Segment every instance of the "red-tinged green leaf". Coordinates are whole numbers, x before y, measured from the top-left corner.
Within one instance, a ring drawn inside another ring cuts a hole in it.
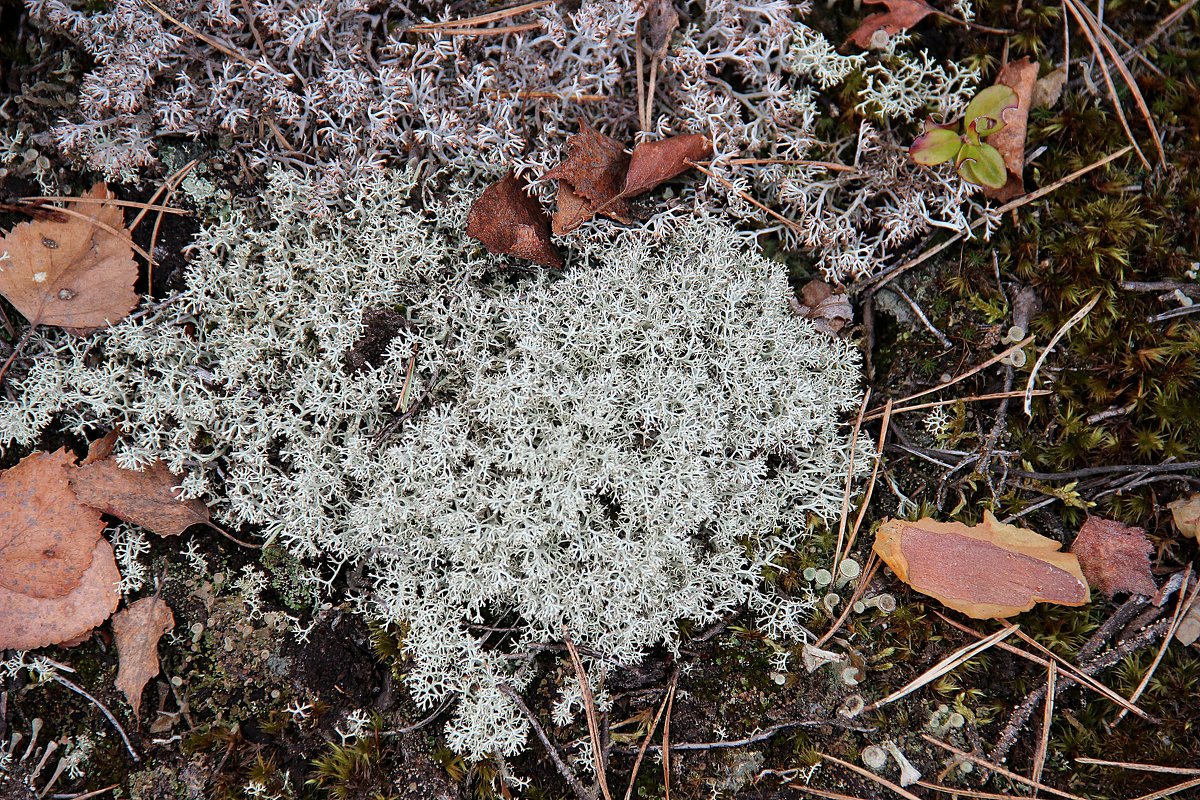
[[[1007,183],[1007,173],[1003,158],[995,148],[987,144],[972,145],[968,144],[961,147],[958,157],[957,168],[960,176],[966,181],[980,186],[998,189]]]
[[[963,144],[960,136],[953,130],[945,128],[933,128],[915,140],[909,150],[910,157],[915,163],[928,166],[944,163],[955,158]]]
[[[964,123],[969,126],[973,121],[979,137],[986,137],[1003,129],[1005,125],[1004,114],[1006,110],[1018,107],[1019,101],[1016,91],[1010,86],[999,84],[983,89],[968,105],[964,114]]]

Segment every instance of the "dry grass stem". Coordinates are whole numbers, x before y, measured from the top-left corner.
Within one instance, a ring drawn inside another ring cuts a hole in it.
[[[893,416],[904,412],[924,410],[959,403],[969,403],[1008,399],[1023,397],[1025,393],[1023,390],[1012,390],[1014,391],[990,393],[946,400],[936,401],[906,406],[896,407],[892,409]],[[864,418],[864,422],[874,421],[883,417],[883,410],[869,412]],[[1034,396],[1044,396],[1052,394],[1052,390],[1034,390]]]
[[[851,436],[845,485],[839,521],[838,533],[834,551],[835,559],[832,568],[832,576],[837,576],[841,557],[842,547],[848,523],[850,499],[853,483],[856,447],[865,411],[871,395],[871,388],[867,387],[864,394]]]
[[[811,795],[829,800],[865,800],[861,797],[824,790],[800,784],[790,783],[788,786]]]
[[[1085,798],[1038,783],[990,762],[983,758],[959,749],[940,740],[928,734],[922,733],[921,737],[927,741],[979,766],[1009,778],[1014,781],[1051,794],[1071,800],[1085,800]]]
[[[1034,340],[1031,336],[1012,345],[1007,349],[965,372],[947,381],[925,390],[918,392],[896,401],[896,403],[906,403],[939,391],[969,378],[981,371],[1002,360],[1012,353],[1022,348]],[[875,409],[870,412],[869,418],[883,415],[882,409]]]
[[[848,557],[852,551],[870,503],[877,480],[892,414],[892,401],[888,400],[885,406],[871,475],[855,523],[847,540],[844,552],[838,562],[835,562],[835,578],[838,563]]]
[[[1099,301],[1101,294],[1097,293],[1089,302],[1080,309],[1058,329],[1036,361],[1028,378],[1025,391],[1024,410],[1027,416],[1032,417],[1031,405],[1032,401],[1032,394],[1037,375],[1045,361],[1056,345],[1069,330],[1086,316]]]
[[[414,32],[421,32],[449,28],[462,28],[483,25],[516,16],[526,12],[552,5],[553,0],[536,0],[532,2],[468,18],[440,22],[422,23],[412,26],[408,30]]]
[[[607,101],[609,97],[605,95],[587,94],[579,94],[567,95],[546,91],[517,91],[513,92],[500,90],[492,90],[487,93],[492,97],[501,98],[547,100],[555,100],[582,103]]]
[[[1131,770],[1170,774],[1194,776],[1200,776],[1200,769],[1193,768],[1171,767],[1149,764],[1114,761],[1082,757],[1073,759],[1078,763],[1091,765],[1117,767]]]
[[[230,46],[192,27],[171,15],[150,0],[140,0],[147,6],[168,21],[222,53],[234,59],[255,70],[259,68],[258,63]],[[290,76],[284,76],[288,83],[292,82]]]
[[[679,671],[675,670],[672,675],[667,691],[647,731],[634,763],[625,795],[623,800],[631,800],[642,761],[654,732],[657,728],[677,684]]]
[[[867,705],[864,711],[874,710],[904,697],[959,667],[964,663],[990,648],[1015,632],[1015,627],[999,630],[981,640],[973,642],[957,650],[901,688],[883,698]]]
[[[1050,661],[1047,672],[1046,691],[1043,707],[1043,723],[1037,750],[1035,754],[1031,779],[1036,783],[1040,783],[1044,769],[1049,741],[1050,729],[1053,718],[1057,672],[1057,665],[1056,661]]]
[[[837,764],[858,774],[908,800],[923,800],[897,784],[896,784],[862,767],[829,755],[819,753],[822,759]]]
[[[1169,797],[1184,791],[1190,789],[1200,786],[1200,777],[1171,787],[1146,794],[1132,799],[1135,800],[1159,800],[1162,798]]]

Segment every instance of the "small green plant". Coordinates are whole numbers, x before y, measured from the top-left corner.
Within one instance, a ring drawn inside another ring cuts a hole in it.
[[[913,142],[909,150],[910,158],[916,163],[927,166],[942,164],[953,159],[959,175],[967,182],[995,189],[1002,188],[1008,179],[1003,155],[997,149],[982,140],[1006,127],[1002,112],[1018,106],[1017,93],[1009,86],[998,84],[985,89],[975,96],[967,107],[961,121],[940,126],[928,118],[925,125],[925,132]]]

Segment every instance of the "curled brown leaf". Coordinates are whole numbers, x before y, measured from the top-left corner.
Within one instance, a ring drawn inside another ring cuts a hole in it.
[[[179,500],[177,488],[180,480],[160,460],[141,471],[121,468],[110,458],[75,468],[70,483],[81,503],[122,520],[142,526],[162,536],[178,535],[192,525],[208,523],[211,518],[207,507],[200,499]]]
[[[645,142],[636,146],[632,152],[624,187],[620,196],[624,198],[634,197],[654,189],[662,183],[690,169],[694,162],[702,161],[711,157],[713,152],[712,141],[708,136],[701,134],[684,134],[652,142]]]
[[[147,682],[157,675],[161,669],[156,648],[162,635],[174,627],[175,621],[172,611],[166,603],[157,597],[147,597],[136,601],[113,617],[112,627],[119,658],[119,667],[115,686],[124,693],[132,708],[135,718],[140,717],[141,696]]]
[[[549,221],[541,206],[524,191],[525,183],[511,171],[507,176],[487,188],[472,206],[468,215],[466,234],[481,242],[490,253],[508,255],[528,260],[548,267],[561,268],[564,263],[551,242]]]
[[[871,48],[875,43],[874,39],[878,31],[890,36],[900,31],[912,28],[930,14],[938,13],[936,9],[921,0],[864,0],[865,3],[882,4],[887,7],[887,11],[870,14],[863,20],[847,40],[864,49]]]
[[[1000,70],[995,83],[1011,87],[1017,93],[1018,105],[1003,112],[1005,126],[988,137],[987,143],[997,149],[1003,158],[1008,175],[1006,184],[998,189],[984,188],[984,194],[1004,203],[1025,193],[1023,179],[1025,145],[1027,134],[1028,115],[1032,104],[1032,97],[1037,82],[1038,64],[1027,58],[1008,63]]]

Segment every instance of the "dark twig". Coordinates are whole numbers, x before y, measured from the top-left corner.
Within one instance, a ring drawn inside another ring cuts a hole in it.
[[[562,776],[579,800],[593,800],[593,795],[589,793],[569,766],[562,758],[557,749],[551,741],[540,723],[518,692],[506,684],[499,684],[499,691],[510,698],[530,723],[535,733],[546,749],[551,759]]]

